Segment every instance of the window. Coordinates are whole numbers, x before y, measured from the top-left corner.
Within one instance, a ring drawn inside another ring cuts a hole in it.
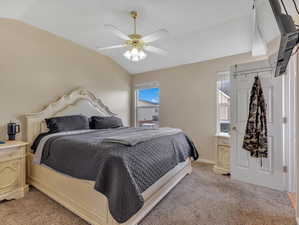
[[[157,127],[159,126],[159,122],[160,100],[160,88],[156,85],[151,85],[147,84],[149,85],[143,85],[140,87],[136,87],[135,95],[136,97],[135,109],[136,119],[135,123],[137,127]]]
[[[224,134],[228,134],[230,129],[230,101],[231,103],[230,96],[230,83],[229,72],[222,72],[217,74],[217,94],[216,92],[217,98],[217,133]]]

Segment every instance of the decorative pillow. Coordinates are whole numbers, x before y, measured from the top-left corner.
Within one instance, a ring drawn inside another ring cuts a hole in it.
[[[92,116],[90,122],[90,128],[93,129],[105,129],[116,128],[123,127],[123,124],[121,119],[117,117],[114,116],[108,117]]]
[[[45,119],[46,122],[50,132],[53,133],[59,132],[66,131],[78,130],[89,129],[89,121],[87,117],[82,115],[73,115],[69,116],[66,116],[56,117]]]

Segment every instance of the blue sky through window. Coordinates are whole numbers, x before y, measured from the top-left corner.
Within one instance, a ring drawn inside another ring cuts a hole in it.
[[[150,88],[148,89],[140,89],[139,92],[139,100],[148,101],[154,103],[160,103],[160,89],[158,88]]]

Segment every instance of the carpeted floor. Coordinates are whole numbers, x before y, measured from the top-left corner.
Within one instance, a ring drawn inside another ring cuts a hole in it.
[[[286,193],[276,191],[239,182],[233,182],[227,177],[213,174],[211,166],[195,163],[192,175],[185,177],[151,212],[139,225],[296,225],[295,213],[291,206]],[[15,201],[9,201],[0,203],[0,225],[87,225],[89,224],[35,189],[32,189],[23,199]]]

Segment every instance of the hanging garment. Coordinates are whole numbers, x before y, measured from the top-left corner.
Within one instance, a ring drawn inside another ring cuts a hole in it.
[[[249,110],[249,114],[244,138],[243,143],[243,148],[248,151],[249,151],[251,156],[256,158],[267,157],[268,150],[267,145],[267,130],[266,109],[266,105],[260,80],[258,76],[256,76],[251,92]]]

